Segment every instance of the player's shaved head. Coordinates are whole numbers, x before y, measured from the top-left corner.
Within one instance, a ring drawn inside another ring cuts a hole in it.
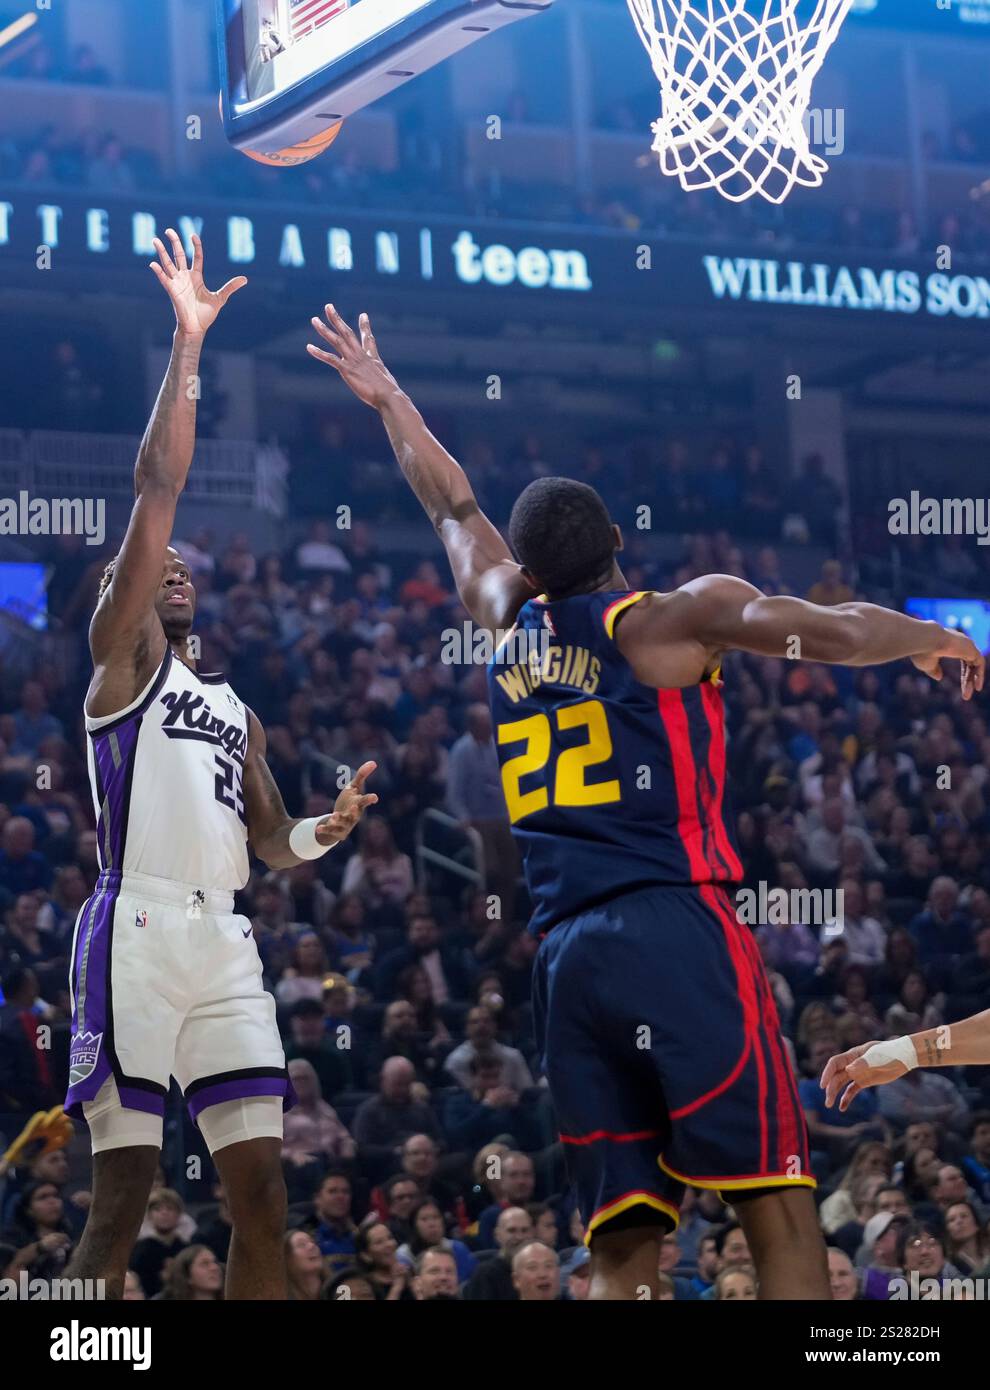
[[[524,490],[513,507],[509,527],[510,542],[519,561],[550,597],[563,597],[573,593],[589,592],[608,580],[613,570],[620,541],[603,500],[593,488],[570,478],[538,478]]]

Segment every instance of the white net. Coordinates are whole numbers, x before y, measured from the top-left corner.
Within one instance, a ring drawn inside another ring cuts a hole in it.
[[[818,187],[829,165],[812,150],[806,123],[814,80],[854,0],[626,0],[661,87],[662,113],[653,127],[661,169],[688,190],[714,188],[730,201],[741,202],[756,195],[780,204],[796,185]]]

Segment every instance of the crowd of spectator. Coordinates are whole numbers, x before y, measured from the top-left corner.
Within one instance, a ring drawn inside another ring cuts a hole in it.
[[[482,665],[444,662],[444,635],[466,619],[441,568],[431,559],[384,554],[367,522],[342,533],[319,519],[282,553],[259,557],[244,536],[219,547],[209,533],[176,540],[196,575],[202,668],[222,669],[268,730],[268,761],[292,814],[320,814],[335,795],[339,770],[374,757],[379,807],[341,852],[283,873],[256,863],[236,906],[250,918],[301,1105],[287,1116],[283,1156],[291,1208],[286,1250],[295,1299],[549,1299],[587,1295],[588,1261],[533,1037],[529,974],[536,949],[499,791]],[[838,1111],[825,1111],[816,1077],[829,1054],[859,1042],[952,1021],[990,1005],[990,733],[979,700],[964,705],[950,681],[936,686],[905,665],[859,671],[739,656],[725,662],[730,774],[748,888],[784,886],[843,904],[818,920],[756,925],[808,1120],[836,1297],[886,1298],[898,1272],[979,1274],[987,1266],[990,1204],[990,1078],[978,1071],[917,1072]],[[70,1014],[66,980],[73,922],[95,879],[97,859],[80,712],[88,669],[84,637],[101,563],[65,541],[55,556],[51,601],[76,646],[64,667],[48,661],[0,692],[0,1122],[9,1143],[35,1112],[58,1105],[65,1088]],[[129,1297],[220,1298],[231,1225],[221,1189],[189,1180],[186,1155],[199,1141],[173,1095],[162,1170],[132,1262]],[[27,1151],[0,1174],[0,1269],[47,1277],[61,1271],[86,1216],[88,1149],[81,1134],[67,1150]],[[739,494],[724,491],[731,468],[706,468],[695,482],[717,492],[669,491],[687,536],[681,555],[662,565],[630,546],[626,574],[631,587],[667,589],[710,570],[741,574],[769,593],[791,592],[776,549],[746,545],[710,524],[714,507],[739,515]],[[748,1299],[758,1290],[743,1232],[715,1193],[691,1194],[660,1258],[665,1298]],[[469,873],[483,844],[487,877],[471,883],[418,857],[424,811],[444,811],[432,845]],[[543,453],[535,440],[521,447],[511,478],[480,477],[501,520],[513,486],[538,473]],[[831,485],[814,463],[804,479],[808,535],[827,524]],[[845,602],[858,591],[834,558],[806,596],[821,604]]]

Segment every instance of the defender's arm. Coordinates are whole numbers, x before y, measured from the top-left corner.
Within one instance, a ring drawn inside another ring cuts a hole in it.
[[[357,824],[365,808],[377,803],[378,795],[363,793],[365,781],[377,769],[374,762],[365,762],[337,798],[333,812],[323,818],[297,819],[289,817],[280,792],[265,759],[267,741],[262,725],[253,712],[248,710],[249,735],[243,775],[243,787],[250,847],[273,870],[292,868],[306,860],[319,857],[348,836]]]
[[[429,431],[420,413],[381,361],[366,313],[360,317],[361,341],[331,305],[326,306],[327,323],[314,317],[311,324],[334,351],[328,352],[309,344],[309,355],[334,367],[359,399],[379,411],[401,470],[425,510],[446,549],[459,596],[474,620],[492,630],[510,626],[523,603],[534,594],[499,532],[481,510],[464,470]]]
[[[638,676],[647,683],[671,686],[693,684],[717,663],[721,652],[734,650],[856,667],[883,664],[907,657],[924,673],[940,680],[942,659],[960,659],[962,694],[966,700],[983,687],[985,659],[971,639],[934,623],[917,620],[873,604],[854,602],[827,608],[788,596],[767,597],[749,583],[730,576],[710,575],[692,581],[670,595],[656,595],[629,609],[617,630],[617,642]]]

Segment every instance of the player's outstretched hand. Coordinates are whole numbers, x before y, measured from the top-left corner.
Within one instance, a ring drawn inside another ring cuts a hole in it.
[[[322,820],[315,828],[316,839],[320,844],[329,846],[340,842],[352,832],[367,807],[377,804],[379,798],[374,793],[366,794],[363,789],[367,780],[377,768],[376,762],[370,761],[363,764],[337,798],[333,812]]]
[[[832,1057],[825,1066],[819,1084],[826,1092],[825,1108],[832,1108],[838,1098],[840,1111],[846,1111],[851,1103],[861,1091],[870,1087],[891,1082],[906,1074],[908,1069],[902,1061],[893,1060],[876,1067],[865,1060],[864,1055],[877,1044],[869,1041]]]
[[[962,633],[952,629],[944,629],[944,641],[934,653],[912,658],[913,664],[921,671],[935,680],[939,680],[944,676],[941,663],[944,659],[961,661],[961,692],[964,700],[970,700],[974,692],[982,691],[985,677],[985,657],[973,641]]]
[[[246,277],[240,276],[230,279],[219,291],[211,291],[206,288],[203,275],[204,258],[202,244],[198,235],[192,235],[194,252],[193,265],[189,266],[181,239],[172,228],[165,231],[171,245],[171,255],[160,238],[155,238],[153,243],[159,259],[150,266],[170,297],[175,311],[178,331],[189,337],[203,337],[231,296],[248,283]]]
[[[330,303],[325,307],[326,321],[315,317],[311,320],[312,326],[333,351],[327,351],[312,344],[307,344],[307,351],[312,357],[333,367],[358,398],[373,408],[379,409],[391,395],[399,389],[395,379],[381,360],[367,313],[362,313],[359,319],[360,339]]]

